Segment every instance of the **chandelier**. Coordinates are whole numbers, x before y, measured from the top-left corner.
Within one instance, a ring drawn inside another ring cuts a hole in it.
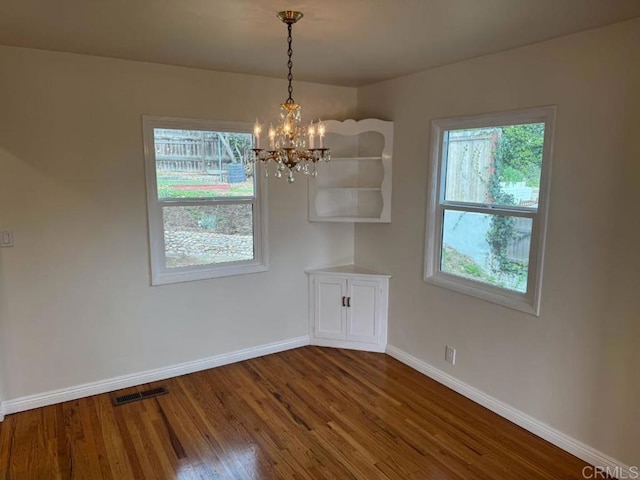
[[[303,13],[295,11],[282,11],[277,14],[278,18],[287,25],[288,35],[287,65],[288,69],[288,98],[280,105],[279,121],[275,126],[271,123],[268,132],[269,149],[260,148],[260,135],[262,131],[262,126],[257,119],[254,128],[254,136],[255,146],[251,160],[265,164],[265,176],[269,177],[269,164],[275,164],[275,178],[281,178],[285,173],[289,184],[294,182],[294,172],[299,172],[306,175],[317,176],[316,165],[317,161],[330,161],[330,150],[324,147],[325,126],[319,119],[317,124],[310,123],[307,127],[302,125],[301,106],[293,101],[292,48],[292,25],[302,18]],[[316,136],[318,141],[318,146],[316,149]]]

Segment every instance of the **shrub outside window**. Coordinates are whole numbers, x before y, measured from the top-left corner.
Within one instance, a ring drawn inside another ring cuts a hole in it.
[[[511,112],[437,120],[432,122],[432,147],[425,255],[425,281],[529,313],[538,315],[539,311],[553,138],[555,107],[542,107]]]
[[[246,160],[253,145],[252,127],[250,123],[225,122],[145,116],[143,120],[152,284],[157,285],[263,271],[267,270],[266,247],[266,183],[254,173],[254,165]]]

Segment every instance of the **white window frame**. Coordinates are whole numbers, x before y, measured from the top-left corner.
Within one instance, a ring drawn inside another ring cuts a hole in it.
[[[534,315],[539,316],[543,271],[543,264],[549,202],[549,195],[556,110],[555,106],[541,107],[507,112],[433,120],[431,131],[431,150],[428,205],[425,240],[424,281],[430,283]],[[444,192],[446,177],[446,145],[444,139],[446,131],[454,130],[525,124],[530,123],[544,123],[545,127],[538,209],[514,206],[505,207],[463,202],[445,201]],[[526,294],[445,273],[440,268],[443,232],[443,219],[445,209],[476,213],[495,214],[502,213],[533,219]]]
[[[142,116],[146,182],[151,274],[151,285],[159,285],[268,271],[267,184],[257,165],[254,174],[254,195],[245,197],[196,198],[163,200],[158,198],[154,136],[154,129],[171,129],[217,131],[241,133],[252,133],[253,124],[246,122],[234,122],[154,116]],[[163,207],[176,206],[228,205],[231,204],[253,204],[254,259],[248,260],[186,267],[166,268],[163,211]]]

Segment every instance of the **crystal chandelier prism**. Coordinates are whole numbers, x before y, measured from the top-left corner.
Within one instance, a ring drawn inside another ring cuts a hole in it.
[[[287,40],[288,48],[287,52],[288,58],[288,98],[281,104],[277,125],[271,123],[268,132],[269,149],[260,148],[260,136],[262,132],[262,126],[257,119],[254,128],[254,138],[255,146],[251,160],[256,163],[260,162],[265,165],[265,176],[269,176],[269,164],[275,164],[275,177],[280,178],[285,175],[289,183],[294,183],[294,173],[298,172],[306,175],[317,176],[316,165],[317,161],[330,161],[330,149],[324,147],[325,126],[320,120],[317,124],[310,123],[306,128],[302,123],[301,106],[293,101],[292,48],[292,26],[303,17],[303,13],[295,11],[282,11],[277,14],[278,18],[287,25],[288,35]],[[318,145],[316,148],[316,138]]]

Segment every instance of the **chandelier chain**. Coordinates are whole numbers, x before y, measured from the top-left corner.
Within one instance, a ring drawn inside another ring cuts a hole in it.
[[[288,92],[289,96],[285,103],[290,104],[295,103],[292,97],[293,90],[292,83],[293,78],[292,71],[292,65],[293,67],[292,58],[293,53],[292,44],[292,23],[287,23],[288,33],[288,52],[287,50],[288,58],[288,64],[287,62],[288,70]]]

